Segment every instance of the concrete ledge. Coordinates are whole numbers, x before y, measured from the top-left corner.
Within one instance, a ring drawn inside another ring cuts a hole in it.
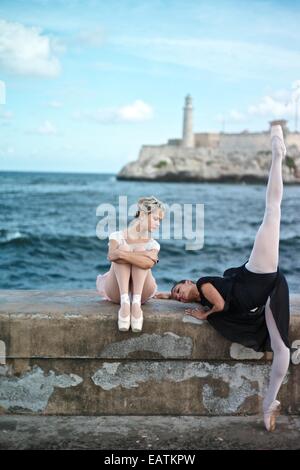
[[[0,370],[0,406],[3,413],[20,413],[111,415],[117,414],[154,415],[223,415],[254,414],[259,411],[261,399],[268,380],[272,354],[258,353],[224,339],[207,323],[184,315],[184,309],[190,305],[173,301],[151,300],[143,306],[145,320],[143,333],[119,332],[117,328],[117,317],[118,305],[102,300],[94,290],[68,291],[1,290],[0,295],[0,353],[6,351]],[[290,368],[279,396],[285,413],[300,414],[300,295],[291,295],[292,318],[290,336],[293,348]]]

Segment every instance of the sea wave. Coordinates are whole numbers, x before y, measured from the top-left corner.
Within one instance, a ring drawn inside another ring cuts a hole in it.
[[[4,229],[0,229],[0,244],[5,244],[17,242],[18,243],[23,240],[29,239],[28,238],[28,236],[24,233],[21,232],[17,230],[16,231],[12,231]]]
[[[91,246],[90,244],[107,247],[108,239],[99,239],[96,235],[90,234],[59,234],[61,233],[53,234],[34,234],[27,232],[16,230],[0,229],[0,245],[23,246],[35,245],[35,243],[45,243],[51,245],[59,244],[60,248],[65,245],[69,248],[76,247],[84,247]],[[251,249],[253,245],[253,241],[248,241],[244,240],[237,244],[235,240],[223,239],[222,243],[213,241],[205,241],[204,245],[201,251],[205,251],[207,254],[216,252],[221,253],[229,250],[242,251]],[[175,240],[166,242],[157,238],[161,246],[161,254],[173,256],[177,256],[183,253],[194,255],[195,251],[191,250],[185,251],[186,240]],[[300,243],[300,236],[295,235],[287,238],[281,238],[280,243],[280,247],[298,246]]]

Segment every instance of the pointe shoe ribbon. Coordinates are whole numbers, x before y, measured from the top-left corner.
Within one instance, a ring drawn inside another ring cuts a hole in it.
[[[280,409],[280,403],[278,400],[274,400],[271,404],[264,412],[264,421],[265,427],[267,431],[271,432],[275,430],[276,421],[276,417],[279,413]]]

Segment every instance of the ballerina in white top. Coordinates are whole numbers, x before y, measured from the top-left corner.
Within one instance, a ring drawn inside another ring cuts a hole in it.
[[[109,272],[97,275],[96,286],[101,296],[115,303],[121,303],[118,315],[118,326],[120,331],[128,331],[131,324],[132,331],[138,332],[142,331],[143,317],[141,305],[157,293],[157,285],[150,269],[158,262],[159,243],[148,235],[159,228],[160,221],[164,216],[165,209],[163,203],[153,196],[140,198],[138,202],[138,209],[134,219],[127,229],[113,232],[109,235],[109,242],[108,259],[112,262]],[[132,296],[132,303],[130,309],[130,292]]]

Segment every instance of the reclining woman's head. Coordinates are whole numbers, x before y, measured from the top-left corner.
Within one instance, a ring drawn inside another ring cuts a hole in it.
[[[148,197],[141,197],[138,201],[137,205],[138,209],[135,215],[135,218],[132,223],[133,224],[139,227],[140,232],[154,232],[159,228],[160,222],[163,218],[165,214],[165,207],[163,203],[159,200],[153,196]]]
[[[184,279],[177,282],[175,282],[171,289],[171,298],[182,302],[191,302],[196,300],[200,300],[200,296],[196,285],[193,281]]]

